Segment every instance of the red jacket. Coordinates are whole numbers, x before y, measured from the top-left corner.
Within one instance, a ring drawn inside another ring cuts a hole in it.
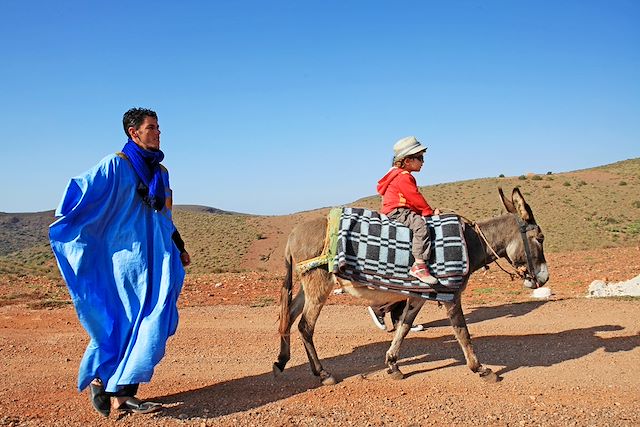
[[[416,180],[410,172],[397,167],[392,167],[382,179],[378,181],[377,190],[382,197],[382,206],[381,213],[386,214],[397,208],[408,208],[417,213],[423,216],[431,216],[434,212],[417,188]]]

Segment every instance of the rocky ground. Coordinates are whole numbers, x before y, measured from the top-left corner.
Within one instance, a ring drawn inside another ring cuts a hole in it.
[[[292,359],[282,377],[273,378],[271,367],[278,354],[277,299],[280,276],[269,272],[188,277],[180,303],[182,319],[177,333],[168,343],[165,359],[159,364],[152,382],[141,386],[140,397],[164,403],[164,411],[147,415],[127,415],[114,412],[104,419],[91,408],[86,391],[79,394],[75,387],[77,366],[88,340],[58,283],[30,277],[2,277],[0,291],[4,302],[0,310],[0,359],[4,371],[0,383],[0,426],[181,426],[382,425],[627,426],[640,425],[640,301],[636,299],[584,299],[592,279],[621,281],[637,276],[640,267],[637,247],[599,251],[550,255],[552,298],[538,301],[496,268],[474,275],[463,301],[478,358],[503,378],[496,384],[487,383],[466,368],[462,353],[453,336],[444,311],[428,303],[417,318],[426,331],[409,334],[401,350],[401,368],[407,377],[397,382],[386,377],[383,361],[392,335],[374,328],[362,302],[347,296],[333,295],[317,323],[315,342],[326,369],[341,380],[336,386],[324,386],[311,374],[297,330],[292,335]],[[44,303],[44,293],[50,297],[59,292],[58,304]]]

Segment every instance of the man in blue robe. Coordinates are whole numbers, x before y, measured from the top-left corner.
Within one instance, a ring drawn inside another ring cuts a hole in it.
[[[177,302],[185,275],[184,267],[190,263],[190,257],[172,220],[172,197],[167,169],[160,164],[164,156],[160,148],[160,132],[156,113],[149,109],[133,108],[123,115],[123,124],[128,140],[121,152],[107,156],[87,172],[70,180],[56,213],[57,220],[50,226],[50,241],[62,275],[67,285],[80,321],[91,338],[79,368],[78,387],[81,392],[89,385],[91,401],[95,409],[104,416],[109,416],[111,407],[137,413],[151,412],[160,409],[160,404],[139,401],[135,396],[140,382],[150,382],[155,365],[164,357],[166,341],[176,331],[178,320]]]

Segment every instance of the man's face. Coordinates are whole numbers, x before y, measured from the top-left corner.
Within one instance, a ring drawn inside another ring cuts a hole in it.
[[[130,126],[129,132],[133,141],[141,147],[147,150],[160,150],[160,131],[157,119],[147,115],[138,130]]]

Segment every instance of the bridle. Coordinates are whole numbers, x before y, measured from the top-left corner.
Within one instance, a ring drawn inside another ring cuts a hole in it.
[[[510,276],[512,281],[517,276],[524,280],[528,280],[532,282],[536,288],[540,287],[536,277],[529,243],[526,235],[527,231],[533,230],[537,228],[537,224],[529,224],[513,213],[514,216],[519,227],[520,234],[523,242],[527,264],[527,272],[523,273],[507,256],[506,259],[514,271],[510,272],[503,268],[498,261],[500,257],[493,248],[477,223],[466,220],[473,226],[495,258],[494,262],[499,268]],[[485,257],[485,268],[488,268],[487,263]]]
[[[516,215],[514,215],[518,224],[520,233],[522,238],[526,257],[527,263],[527,269],[529,276],[529,280],[533,281],[536,289],[539,285],[536,277],[532,259],[530,246],[528,240],[526,236],[526,232],[537,228],[537,224],[530,224],[524,221]]]

